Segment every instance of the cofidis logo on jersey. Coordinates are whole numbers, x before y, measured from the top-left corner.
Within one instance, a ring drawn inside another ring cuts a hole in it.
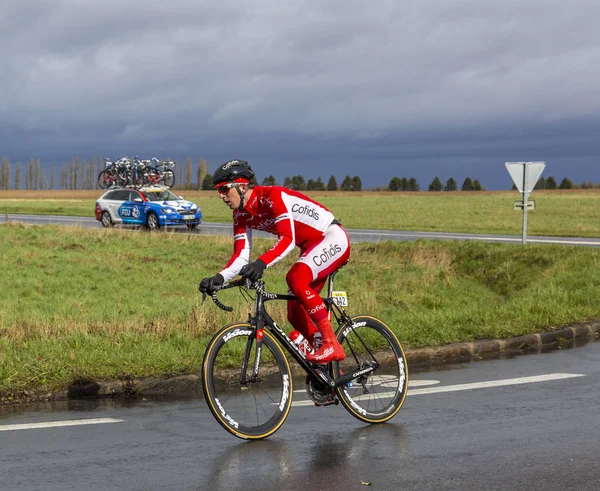
[[[336,256],[342,252],[341,246],[337,244],[331,244],[330,246],[322,249],[322,253],[313,256],[312,259],[315,265],[319,267],[325,264]]]
[[[314,219],[315,220],[319,220],[319,215],[316,209],[312,208],[307,205],[302,205],[302,206],[296,203],[292,207],[292,212],[302,214]]]

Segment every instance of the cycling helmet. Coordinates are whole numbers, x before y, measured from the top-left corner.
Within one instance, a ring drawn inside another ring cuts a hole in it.
[[[213,175],[213,189],[224,183],[234,182],[239,183],[250,182],[254,178],[255,174],[247,161],[240,160],[234,159],[236,160],[231,160],[219,166]]]

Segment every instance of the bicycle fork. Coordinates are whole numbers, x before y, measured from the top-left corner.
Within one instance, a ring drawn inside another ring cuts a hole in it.
[[[254,336],[248,336],[246,347],[241,369],[240,380],[242,388],[247,388],[249,382],[250,383],[261,382],[259,375],[260,363],[263,341],[265,320],[262,314],[262,300],[257,298],[257,308],[257,314],[254,319],[249,319],[251,325],[254,329]],[[253,343],[256,343],[256,347],[252,370],[250,377],[248,377],[247,373]]]

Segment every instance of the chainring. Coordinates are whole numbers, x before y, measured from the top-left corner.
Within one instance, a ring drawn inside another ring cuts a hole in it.
[[[336,402],[336,398],[335,391],[316,380],[310,375],[308,375],[305,382],[305,386],[307,394],[310,399],[317,404],[324,405],[330,404]]]

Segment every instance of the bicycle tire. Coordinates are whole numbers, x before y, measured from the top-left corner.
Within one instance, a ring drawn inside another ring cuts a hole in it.
[[[110,174],[107,173],[106,170],[102,170],[98,175],[97,182],[98,188],[103,190],[108,188],[109,186],[110,188]]]
[[[117,186],[122,187],[128,186],[130,182],[130,178],[128,173],[127,172],[123,170],[118,172],[115,178],[115,182]]]
[[[390,328],[379,319],[366,315],[351,316],[352,321],[350,325],[344,324],[338,329],[337,336],[346,353],[346,360],[332,363],[330,368],[333,379],[339,377],[342,373],[346,374],[362,370],[367,364],[376,360],[380,366],[372,373],[358,377],[349,384],[336,389],[337,396],[344,407],[356,418],[367,423],[383,423],[395,416],[401,408],[405,400],[408,386],[408,367],[402,346]]]
[[[247,323],[236,323],[224,327],[214,335],[206,350],[202,367],[202,380],[203,392],[211,412],[222,427],[236,437],[253,440],[266,438],[279,429],[287,417],[292,403],[292,378],[289,363],[281,348],[268,332],[264,331],[260,362],[259,382],[249,382],[244,386],[241,382],[241,369],[245,352],[249,339],[254,339],[255,329]],[[247,372],[251,371],[255,360],[256,342],[252,340]]]
[[[168,170],[164,172],[162,177],[164,185],[168,188],[172,188],[174,186],[175,182],[175,176],[173,172],[174,171]]]
[[[136,172],[132,173],[131,180],[132,186],[136,189],[141,189],[144,185],[144,179],[142,174],[136,171]]]

